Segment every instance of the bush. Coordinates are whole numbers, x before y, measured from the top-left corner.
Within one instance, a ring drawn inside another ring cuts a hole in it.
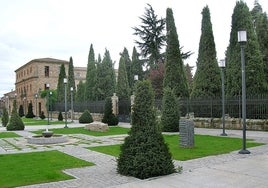
[[[112,109],[112,101],[110,97],[107,97],[105,101],[105,107],[104,111],[105,109],[104,115],[102,121],[103,123],[107,123],[109,126],[114,125],[118,125],[119,121],[117,117],[113,114]]]
[[[46,118],[46,116],[45,116],[43,111],[42,110],[40,117],[42,120]]]
[[[26,118],[34,118],[35,116],[33,113],[33,108],[32,103],[29,103],[28,108],[28,113],[26,114]]]
[[[163,107],[162,110],[161,122],[162,126],[162,131],[167,132],[177,132],[179,131],[179,127],[180,113],[179,103],[176,97],[176,96],[171,88],[165,88],[164,90],[164,94],[162,104]]]
[[[16,104],[16,100],[15,102],[14,100],[13,107],[9,123],[8,123],[6,128],[7,128],[8,131],[17,130],[24,130],[25,127],[23,121],[22,122],[21,118],[17,112]]]
[[[4,107],[3,111],[2,122],[2,126],[5,127],[7,126],[9,119],[9,117],[7,109]]]
[[[93,120],[92,116],[89,111],[90,110],[85,110],[81,116],[79,118],[79,123],[89,123],[93,122]]]
[[[24,112],[23,106],[21,104],[19,107],[19,116],[22,117],[25,115]]]
[[[135,102],[133,106],[132,125],[129,135],[125,140],[121,147],[121,152],[117,161],[117,169],[118,173],[128,176],[133,176],[137,178],[144,179],[152,177],[170,174],[176,171],[167,145],[164,141],[164,139],[160,131],[157,131],[156,122],[156,114],[154,110],[154,96],[152,87],[150,81],[139,81],[137,84],[136,94],[135,98]]]
[[[58,119],[59,121],[63,121],[63,116],[61,110],[58,115]]]

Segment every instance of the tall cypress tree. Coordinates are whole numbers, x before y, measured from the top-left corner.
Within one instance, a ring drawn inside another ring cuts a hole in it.
[[[149,81],[145,80],[146,81],[137,81],[137,89],[135,98],[135,102],[133,106],[132,125],[129,135],[125,140],[121,148],[121,152],[119,156],[118,161],[117,169],[120,174],[129,176],[133,176],[142,179],[150,178],[151,177],[170,174],[174,172],[174,165],[171,158],[171,155],[162,135],[156,128],[156,115],[154,109],[154,96],[152,87]]]
[[[64,102],[64,95],[65,97],[64,92],[65,94],[64,78],[68,78],[66,76],[65,67],[63,63],[60,67],[60,71],[58,80],[57,89],[57,102]]]
[[[188,88],[185,71],[181,55],[180,48],[177,31],[176,28],[173,15],[173,12],[171,8],[167,8],[166,13],[166,18],[167,40],[166,57],[165,68],[165,72],[163,84],[164,88],[169,87],[174,90],[174,92],[177,97],[188,97],[189,95]]]
[[[193,83],[193,87],[191,97],[213,97],[220,96],[221,92],[221,85],[220,70],[217,62],[215,45],[214,38],[211,21],[209,8],[207,6],[203,8],[202,13],[201,38],[200,36],[199,49],[197,63],[197,69],[194,78]]]
[[[119,100],[124,100],[129,99],[130,94],[130,90],[128,80],[126,68],[126,64],[125,57],[122,55],[121,55],[119,63],[118,76],[116,88],[116,92],[118,97],[119,97]]]
[[[78,102],[84,102],[85,100],[85,96],[84,98],[85,92],[85,83],[84,83],[81,81],[80,81],[77,86],[77,93],[75,97],[77,98],[75,100]]]
[[[129,87],[131,87],[132,86],[134,81],[134,77],[131,72],[132,66],[132,62],[131,62],[127,48],[124,48],[123,53],[122,51],[121,58],[122,56],[124,61],[126,73],[128,81]]]
[[[96,96],[97,100],[105,100],[106,97],[111,97],[115,91],[115,78],[114,65],[110,56],[110,54],[108,50],[106,49],[102,62],[97,64],[96,83]]]
[[[144,76],[143,68],[143,64],[142,60],[140,60],[139,56],[140,56],[135,47],[133,47],[132,55],[131,68],[131,76],[133,79],[135,75],[137,75],[139,80],[143,80]],[[133,85],[130,85],[131,88],[133,88],[134,83],[131,84]]]
[[[74,71],[73,60],[71,56],[70,58],[68,71],[68,75],[67,90],[67,101],[71,101],[71,91],[70,89],[72,86],[73,90],[73,100],[75,100],[76,90],[75,80],[74,75]]]
[[[86,75],[85,90],[85,100],[88,101],[88,100],[91,101],[95,99],[94,93],[95,93],[96,75],[96,64],[94,51],[93,46],[91,43],[88,58],[87,71]]]
[[[253,28],[252,19],[248,6],[242,1],[237,1],[232,16],[232,25],[231,29],[229,45],[227,49],[227,54],[226,77],[226,86],[227,95],[232,96],[239,95],[241,90],[241,54],[240,45],[237,39],[237,33],[241,28],[247,30],[247,41],[245,45],[245,53],[246,89],[247,95],[253,95],[265,93],[267,90],[267,84],[265,80],[264,74],[264,70],[263,61],[259,46],[256,35]]]

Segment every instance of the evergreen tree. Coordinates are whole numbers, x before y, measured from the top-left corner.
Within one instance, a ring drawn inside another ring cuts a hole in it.
[[[255,32],[257,35],[257,39],[260,46],[261,54],[262,52],[264,70],[265,78],[266,82],[268,82],[268,31],[268,19],[267,14],[265,11],[263,14],[262,9],[262,8],[258,1],[255,1],[253,10],[251,12],[253,19],[254,26]]]
[[[253,28],[252,19],[248,6],[242,1],[237,1],[232,16],[232,24],[230,36],[230,41],[227,50],[226,81],[226,92],[228,96],[232,96],[239,95],[241,90],[241,48],[238,42],[237,37],[237,32],[242,28],[247,31],[247,41],[245,45],[245,61],[246,69],[245,67],[246,75],[246,89],[247,95],[251,95],[262,94],[267,91],[267,82],[265,81],[264,72],[263,59],[260,51],[259,46],[256,35]]]
[[[105,100],[105,108],[104,115],[102,119],[103,124],[104,123],[106,123],[110,126],[118,125],[118,118],[113,114],[112,107],[112,102],[111,97],[107,97]]]
[[[58,79],[57,90],[57,102],[64,102],[65,98],[65,93],[64,78],[68,78],[66,76],[65,67],[63,63],[60,67],[60,71]]]
[[[148,66],[150,67],[154,67],[158,62],[162,62],[162,58],[160,51],[165,43],[165,36],[163,32],[165,28],[165,19],[162,18],[158,19],[158,17],[150,4],[147,4],[148,8],[145,8],[145,12],[143,16],[141,17],[140,17],[142,24],[140,27],[134,27],[133,29],[135,30],[134,35],[138,35],[140,37],[140,41],[136,40],[136,43],[140,49],[143,56],[144,57],[149,59]]]
[[[7,110],[5,106],[3,109],[2,123],[2,126],[5,127],[6,127],[9,121],[9,115]]]
[[[163,86],[164,74],[165,70],[164,63],[159,63],[157,67],[151,68],[149,72],[149,76],[148,78],[151,82],[153,89],[155,93],[155,98],[158,99],[162,98],[163,94]]]
[[[84,83],[81,81],[80,81],[77,86],[77,90],[76,99],[74,99],[78,102],[84,102],[85,100],[85,95],[84,97],[85,93],[85,83]]]
[[[164,139],[161,132],[157,131],[156,124],[156,115],[154,109],[154,96],[152,87],[149,81],[145,80],[146,81],[137,81],[137,89],[135,98],[135,102],[133,106],[132,125],[129,135],[125,140],[121,148],[121,152],[117,161],[117,169],[120,174],[128,176],[133,176],[142,179],[150,178],[151,177],[170,174],[175,172],[174,167],[170,153],[167,145],[164,141]]]
[[[144,61],[140,60],[139,56],[140,56],[135,47],[133,47],[132,57],[131,66],[131,78],[134,78],[135,75],[137,75],[139,80],[143,80],[144,79],[143,62]],[[130,86],[133,91],[134,84],[134,80],[133,83],[130,83]]]
[[[17,112],[17,108],[16,101],[15,99],[13,103],[13,108],[11,114],[10,120],[8,124],[7,125],[6,129],[9,131],[18,130],[24,130],[25,127],[23,121],[22,122],[21,118]]]
[[[189,93],[193,92],[192,91],[193,80],[193,76],[192,72],[193,66],[191,66],[187,63],[185,66],[186,77],[187,79],[189,89]]]
[[[193,83],[193,87],[191,97],[216,97],[220,96],[221,92],[221,83],[220,70],[218,66],[216,55],[216,51],[213,32],[212,27],[209,8],[207,6],[203,8],[202,13],[201,38],[200,36],[199,49],[197,63],[197,69],[194,78]]]
[[[92,123],[93,122],[93,118],[89,111],[90,110],[85,110],[81,116],[79,118],[79,123]]]
[[[69,62],[68,75],[67,90],[67,101],[71,101],[71,89],[70,89],[72,86],[73,90],[73,100],[75,100],[76,90],[75,80],[74,75],[74,71],[73,60],[71,56]]]
[[[128,50],[125,47],[122,53],[121,52],[121,57],[123,57],[123,60],[125,65],[125,69],[126,73],[129,86],[127,87],[129,88],[133,85],[134,81],[134,77],[132,73],[132,63],[129,56]]]
[[[22,105],[20,105],[19,108],[19,116],[22,117],[24,116],[24,110]]]
[[[58,121],[63,121],[63,116],[61,110],[58,115]]]
[[[95,56],[94,52],[93,45],[91,44],[88,57],[87,71],[86,75],[85,90],[85,100],[88,101],[93,101],[95,98],[95,93],[94,95],[95,90],[96,78],[96,67]]]
[[[102,62],[97,64],[96,89],[96,99],[99,100],[105,100],[106,97],[111,97],[115,91],[115,78],[114,65],[111,59],[109,51],[106,49],[104,57],[102,61]]]
[[[130,94],[130,90],[128,80],[126,68],[126,63],[125,59],[123,55],[121,55],[119,63],[118,76],[116,88],[116,92],[118,97],[119,97],[119,100],[125,100],[129,99]]]
[[[185,71],[183,63],[181,56],[180,47],[179,43],[178,36],[174,20],[173,15],[172,9],[168,8],[166,11],[166,17],[167,39],[166,57],[165,68],[165,72],[163,84],[163,87],[170,87],[174,92],[177,97],[187,97],[189,96],[187,83]]]
[[[169,87],[168,87],[164,89],[164,94],[162,102],[162,114],[161,119],[162,131],[167,132],[175,132],[179,131],[180,112],[179,103],[177,98],[173,92]]]
[[[28,113],[26,114],[26,118],[31,118],[35,117],[34,113],[33,112],[33,107],[31,101],[28,106]]]

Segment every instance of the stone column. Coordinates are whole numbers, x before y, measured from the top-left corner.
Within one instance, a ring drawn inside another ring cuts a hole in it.
[[[113,93],[113,96],[111,97],[112,103],[112,107],[113,113],[114,115],[118,115],[118,96],[117,98],[116,93]]]

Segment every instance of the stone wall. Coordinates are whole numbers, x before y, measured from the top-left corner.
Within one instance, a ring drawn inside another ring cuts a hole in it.
[[[220,118],[192,118],[195,124],[195,127],[204,128],[217,128],[221,129],[222,127],[222,119]],[[247,130],[268,131],[268,120],[256,120],[248,119],[246,120]],[[228,129],[242,129],[242,119],[236,118],[228,118],[226,119],[225,120],[225,128]]]

